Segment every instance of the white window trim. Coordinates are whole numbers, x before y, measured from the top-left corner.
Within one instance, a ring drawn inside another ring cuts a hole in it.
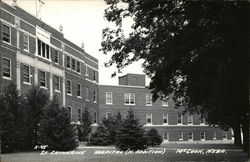
[[[29,75],[28,73],[29,77],[29,82],[23,81],[23,84],[31,85],[31,75],[30,66],[25,64],[23,64],[23,66],[27,66],[29,69]]]
[[[10,71],[10,77],[3,76],[3,69],[2,70],[2,75],[3,79],[10,80],[12,80],[12,68],[11,63],[12,65],[11,61],[12,60],[6,57],[3,57],[1,61],[3,62],[3,59],[6,59],[10,61],[10,69],[9,67]],[[3,68],[3,66],[1,67]]]
[[[48,89],[47,86],[47,76],[46,75],[47,75],[46,71],[40,70],[41,71],[38,73],[40,73],[40,76],[41,74],[40,72],[45,72],[43,73],[45,73],[45,86],[41,86],[41,79],[40,81],[41,77],[40,79],[41,76],[39,78],[40,86],[40,88],[47,89]]]
[[[82,98],[82,94],[81,89],[82,91],[81,84],[79,83],[77,83],[77,98]],[[78,86],[79,84],[80,86],[80,95],[78,95],[78,89],[79,91]]]
[[[179,131],[178,136],[179,141],[183,141],[183,134],[184,133],[180,132]],[[181,137],[180,139],[180,135],[181,133]]]
[[[128,93],[124,93],[124,105],[130,105],[135,105],[135,93]],[[125,98],[126,94],[130,95],[129,96],[129,103],[126,103],[126,99]],[[131,94],[134,94],[134,103],[132,104],[131,103]]]
[[[150,94],[146,94],[146,106],[152,106],[152,95]],[[150,105],[147,101],[147,96],[149,96],[151,100]]]
[[[188,114],[188,125],[193,125],[193,115],[192,114]],[[191,123],[189,123],[189,116],[191,116]]]
[[[206,136],[205,132],[200,132],[200,139],[201,141],[205,141],[206,137]],[[201,134],[204,133],[204,139],[201,139]]]
[[[71,59],[71,70],[76,71],[76,59],[72,58]],[[73,59],[75,64],[74,65],[74,70],[73,67]]]
[[[54,50],[58,52],[56,52],[57,54],[57,56],[58,62],[55,62],[55,54],[54,57],[54,63],[58,65],[60,64],[59,53],[60,52],[56,49]]]
[[[29,39],[29,35],[25,33],[23,33],[23,45],[24,51],[29,52],[30,48],[29,50],[29,43],[30,45]],[[27,36],[27,41],[28,39],[27,45],[27,49],[25,49],[24,44],[25,44],[24,39],[25,36]]]
[[[183,115],[181,114],[177,114],[177,125],[183,125]],[[178,123],[178,115],[181,115],[181,123]]]
[[[7,44],[11,45],[11,29],[10,25],[5,24],[7,23],[2,23],[2,29],[4,24],[5,26],[9,27],[9,42],[7,42],[3,40],[3,35],[2,37],[2,41]],[[2,36],[3,34],[3,29],[2,31]]]
[[[51,48],[50,50],[51,46],[48,44],[47,44],[44,42],[38,38],[36,40],[37,49],[36,47],[37,53],[36,51],[36,56],[45,60],[52,62],[51,57]],[[49,47],[49,58],[47,58],[47,50],[45,49],[46,53],[45,52],[45,57],[42,56],[42,52],[40,56],[38,53],[38,40],[39,40],[44,43],[45,43],[45,47],[46,47],[46,45],[50,46]]]
[[[152,125],[153,122],[151,121],[153,120],[152,117],[152,113],[146,113],[146,125]],[[151,122],[149,124],[147,120],[148,119],[147,116],[150,115]]]
[[[66,55],[66,69],[72,70],[71,69],[71,64],[72,60],[71,62],[72,58],[70,56]],[[69,58],[70,59],[69,64],[70,67],[67,66],[68,62],[67,58]]]
[[[112,105],[113,103],[113,96],[112,92],[106,92],[106,104],[108,105]],[[109,102],[111,103],[107,102],[107,94],[110,93],[111,97],[111,102]]]
[[[72,81],[68,79],[67,78],[66,85],[66,91],[67,95],[72,96]],[[70,93],[68,93],[68,81],[70,81]]]
[[[164,133],[163,134],[163,141],[170,141],[169,140],[169,134],[170,133],[166,132]],[[167,134],[167,140],[165,138],[165,134]]]
[[[162,106],[164,107],[168,107],[169,106],[168,101],[162,101]],[[165,103],[166,103],[166,104],[165,105]]]
[[[76,72],[80,74],[81,74],[81,62],[80,61],[76,61]],[[79,63],[79,73],[77,70],[77,63]]]
[[[59,76],[56,75],[54,76],[59,78],[59,90],[55,89],[55,93],[56,92],[60,93],[61,91],[61,86],[60,88],[61,82],[61,80]],[[55,82],[54,83],[55,85]]]
[[[193,132],[188,132],[188,141],[193,141],[193,136]],[[190,140],[189,138],[189,133],[191,133],[192,134],[191,138],[192,137]]]
[[[168,125],[169,122],[168,121],[168,114],[163,114],[163,122],[162,120],[163,124],[164,125]],[[167,122],[167,123],[164,123],[164,118],[165,120],[164,115],[166,116]]]

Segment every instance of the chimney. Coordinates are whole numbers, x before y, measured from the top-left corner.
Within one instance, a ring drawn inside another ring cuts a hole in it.
[[[11,0],[13,1],[12,4],[13,7],[17,7],[18,5],[17,4],[17,0]]]
[[[85,45],[83,41],[82,40],[81,47],[84,51],[84,49]]]
[[[59,29],[59,31],[63,33],[63,28],[62,24],[60,24]]]

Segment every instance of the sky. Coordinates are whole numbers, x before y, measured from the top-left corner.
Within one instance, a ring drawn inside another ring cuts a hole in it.
[[[42,0],[45,4],[39,7],[39,0],[17,0],[17,5],[31,14],[36,16],[36,7],[38,11],[40,9],[38,16],[41,20],[58,30],[61,24],[63,28],[64,37],[75,44],[79,46],[84,42],[84,48],[87,53],[93,56],[99,60],[99,83],[103,85],[118,85],[118,76],[122,76],[129,73],[143,74],[143,70],[141,66],[142,61],[137,62],[130,65],[114,78],[111,78],[111,74],[117,69],[113,67],[108,68],[104,67],[104,62],[108,61],[112,54],[105,55],[100,51],[102,38],[102,29],[110,25],[107,21],[104,20],[104,11],[107,6],[103,0]],[[125,30],[129,31],[132,22],[128,20],[125,24]],[[12,0],[1,0],[8,4],[12,4]],[[149,80],[147,77],[146,81],[148,85]]]

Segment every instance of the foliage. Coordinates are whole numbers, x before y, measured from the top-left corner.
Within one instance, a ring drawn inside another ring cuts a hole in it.
[[[133,111],[130,109],[127,114],[125,119],[123,120],[122,121],[120,126],[117,131],[116,137],[116,141],[115,146],[119,149],[124,151],[129,149],[132,150],[143,150],[147,148],[147,142],[145,137],[144,136],[144,130],[142,126],[142,125],[139,124],[139,120],[136,117]]]
[[[150,146],[157,146],[161,144],[162,143],[162,139],[160,135],[159,135],[157,130],[153,128],[148,131],[147,132],[145,136],[147,140],[147,145]]]
[[[75,149],[78,145],[77,135],[75,134],[75,130],[73,125],[70,124],[71,120],[68,112],[66,108],[62,107],[59,107],[59,104],[57,98],[54,98],[48,106],[46,107],[43,119],[42,118],[40,129],[41,127],[41,132],[42,144],[44,145],[48,145],[48,150],[53,150],[66,151]]]
[[[86,106],[82,114],[82,121],[80,122],[81,124],[77,126],[78,131],[78,135],[79,141],[87,141],[88,135],[91,131],[91,118],[90,113],[87,107]]]

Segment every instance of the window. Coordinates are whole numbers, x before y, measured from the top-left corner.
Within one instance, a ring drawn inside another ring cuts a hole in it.
[[[150,94],[146,94],[146,106],[152,106],[152,95]]]
[[[179,140],[183,140],[183,133],[181,132],[177,135],[179,136]]]
[[[82,119],[82,110],[80,109],[78,109],[78,121],[80,121],[81,123]]]
[[[96,71],[94,69],[93,74],[93,80],[96,81]]]
[[[97,112],[94,112],[94,121],[93,121],[95,125],[97,122]]]
[[[96,102],[97,100],[97,94],[95,89],[93,92],[93,101]]]
[[[193,115],[192,114],[188,114],[188,125],[192,125],[193,123]]]
[[[124,96],[125,105],[135,105],[135,94],[133,93],[125,93]]]
[[[152,114],[151,113],[147,113],[146,116],[146,124],[152,124]]]
[[[165,141],[169,141],[169,134],[167,133],[163,133],[163,140]]]
[[[77,96],[80,97],[81,97],[81,84],[79,82],[77,85]]]
[[[10,43],[10,27],[4,24],[3,24],[2,28],[3,26],[2,33],[2,38],[4,42]]]
[[[71,67],[71,58],[68,56],[66,56],[66,67],[70,69]]]
[[[42,71],[40,71],[40,86],[42,87],[46,87],[46,72]]]
[[[30,81],[30,67],[26,65],[24,65],[23,68],[23,82],[28,83],[30,83],[31,79]]]
[[[223,136],[223,140],[226,140],[227,138],[227,132],[223,131],[222,138]]]
[[[60,77],[56,76],[54,76],[54,83],[55,89],[56,91],[60,91]]]
[[[177,101],[182,107],[184,99],[183,97],[182,97],[178,97],[177,100]]]
[[[80,73],[80,68],[81,70],[80,65],[81,65],[79,61],[77,61],[77,72]]]
[[[106,104],[113,104],[112,96],[112,92],[106,92]]]
[[[188,135],[188,140],[191,140],[192,142],[193,138],[193,132],[189,132]]]
[[[168,97],[166,97],[162,99],[162,106],[167,107],[168,107]]]
[[[6,58],[3,58],[3,77],[6,78],[11,78],[11,60]]]
[[[25,51],[29,51],[29,36],[26,34],[24,34],[23,37],[23,44],[24,42],[23,46]]]
[[[76,63],[75,59],[71,59],[72,65],[72,70],[74,70],[75,72],[76,68]]]
[[[201,140],[205,140],[205,132],[200,132],[200,138]]]
[[[181,114],[177,114],[177,124],[182,124],[182,115]]]
[[[89,88],[87,87],[85,88],[86,96],[86,100],[90,99],[89,98]]]
[[[70,80],[67,80],[67,94],[71,94],[70,95],[72,94],[72,85]]]
[[[200,125],[205,125],[205,119],[204,115],[200,115]]]
[[[217,137],[215,136],[217,136],[215,131],[213,134],[213,140],[216,140]]]
[[[41,41],[42,40],[37,39],[38,53],[38,55],[44,58],[49,59],[50,59],[50,49],[49,45],[48,45]]]
[[[68,112],[68,113],[70,116],[70,120],[72,120],[72,108],[68,106],[67,108]]]
[[[168,124],[168,114],[163,114],[163,124]]]
[[[85,75],[89,76],[88,75],[88,67],[85,63],[86,67],[85,65]]]
[[[59,64],[59,55],[58,50],[54,50],[54,62],[57,64]]]
[[[106,112],[106,119],[108,119],[112,118],[113,114],[110,112]]]

